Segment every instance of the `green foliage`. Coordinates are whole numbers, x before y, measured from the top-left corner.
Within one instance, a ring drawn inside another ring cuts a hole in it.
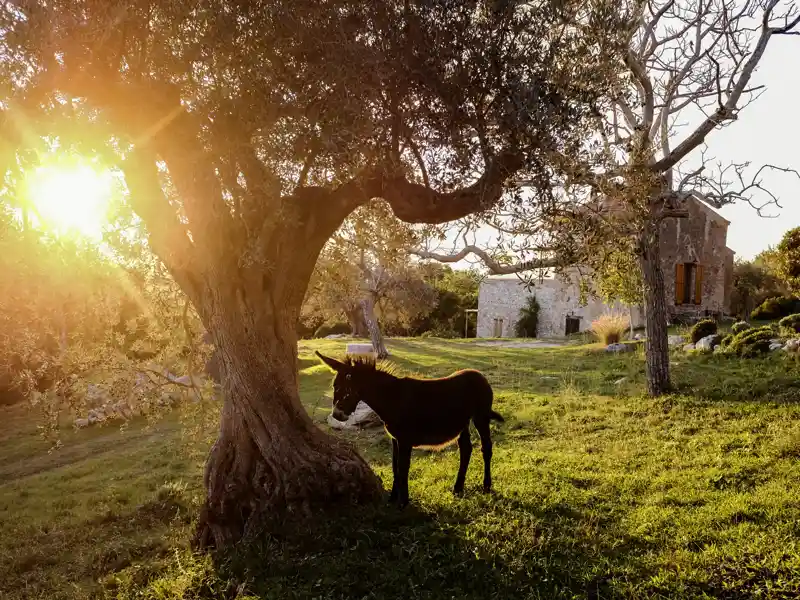
[[[464,336],[466,314],[465,310],[477,308],[479,286],[482,276],[474,269],[455,270],[446,265],[434,262],[422,263],[419,268],[425,282],[435,290],[437,295],[436,302],[430,313],[413,321],[408,327],[392,330],[396,335],[419,336],[430,330],[435,337],[455,338]],[[473,314],[469,319],[469,333],[474,336],[475,328],[475,318]]]
[[[604,260],[600,260],[592,279],[598,296],[608,303],[616,301],[629,305],[640,305],[644,302],[641,270],[639,260],[635,253],[630,249],[620,247],[616,244],[610,244]]]
[[[735,335],[731,341],[726,345],[726,353],[734,354],[743,358],[751,358],[755,356],[769,352],[769,347],[772,339],[776,338],[776,333],[774,329],[768,326],[752,328]]]
[[[766,250],[752,261],[737,260],[734,265],[733,286],[731,297],[731,312],[745,319],[751,313],[753,309],[769,298],[784,295],[785,287],[781,283],[775,272],[774,261]]]
[[[342,322],[335,322],[333,323],[327,323],[320,326],[314,333],[314,338],[323,338],[329,335],[338,334],[351,334],[351,327],[348,323]]]
[[[703,338],[717,333],[718,329],[717,323],[711,319],[704,319],[693,325],[690,331],[690,341],[695,344]]]
[[[735,334],[730,333],[725,335],[721,338],[720,343],[719,345],[724,349],[728,347],[735,337]]]
[[[186,439],[182,411],[151,425],[138,418],[124,430],[109,427],[63,432],[63,448],[51,453],[22,406],[0,411],[0,596],[5,600],[84,600],[88,598],[167,600],[210,598],[397,598],[399,588],[423,590],[430,600],[504,598],[794,598],[800,585],[800,554],[775,540],[795,540],[798,521],[800,389],[794,360],[776,355],[756,360],[703,356],[674,363],[678,393],[656,401],[644,400],[644,363],[636,353],[611,357],[581,348],[526,349],[488,348],[465,342],[401,340],[391,342],[392,358],[404,371],[439,377],[468,365],[486,372],[495,390],[495,407],[508,421],[493,428],[495,496],[480,494],[481,453],[473,453],[465,497],[454,502],[450,488],[458,466],[458,448],[413,454],[410,483],[414,506],[403,512],[383,505],[331,512],[306,524],[294,522],[221,560],[191,552],[188,546],[202,495],[203,461],[219,425],[208,422],[208,442]],[[300,343],[300,398],[316,423],[323,427],[330,407],[319,399],[330,390],[331,375],[315,358],[312,351],[333,352],[340,342],[320,340]],[[381,429],[347,436],[389,486],[391,479],[391,444]]]
[[[782,318],[795,313],[800,312],[800,297],[794,296],[776,297],[767,299],[751,313],[751,320],[773,320]]]
[[[787,335],[792,335],[800,333],[800,313],[796,313],[783,318],[779,321],[779,325],[782,332]]]
[[[540,306],[535,296],[531,295],[526,302],[526,306],[521,309],[519,313],[518,319],[515,325],[515,331],[516,337],[525,338],[536,338],[538,331],[538,325]]]
[[[786,232],[777,247],[775,251],[777,267],[777,274],[791,291],[796,293],[800,293],[800,227],[796,227]]]
[[[740,321],[733,324],[730,330],[731,334],[735,335],[740,333],[751,328],[751,325],[745,321]]]

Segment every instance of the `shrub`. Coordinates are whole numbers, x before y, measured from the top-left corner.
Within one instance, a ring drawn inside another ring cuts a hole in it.
[[[591,327],[592,332],[603,344],[607,345],[620,342],[629,328],[629,318],[625,315],[614,313],[607,313],[592,322]]]
[[[690,330],[690,341],[695,344],[703,338],[717,333],[718,329],[717,324],[714,320],[709,319],[705,319],[696,323]]]
[[[451,328],[438,324],[433,329],[425,331],[419,337],[426,338],[433,338],[452,339],[458,337],[458,334]]]
[[[731,334],[736,335],[751,328],[750,324],[744,321],[740,321],[733,324],[731,328]]]
[[[518,320],[515,325],[515,333],[516,337],[527,338],[536,338],[538,330],[538,319],[540,306],[535,296],[530,296],[527,300],[527,305],[520,310]]]
[[[771,327],[765,326],[766,327],[752,328],[734,336],[727,347],[726,352],[740,356],[745,358],[768,352],[771,341],[775,337],[775,332]]]
[[[800,332],[800,313],[796,313],[783,318],[778,322],[782,333],[786,335],[794,335]]]
[[[788,297],[774,297],[766,300],[751,313],[751,320],[770,320],[779,319],[796,313],[800,313],[800,299],[796,296],[790,296]]]
[[[724,349],[728,347],[736,335],[732,334],[727,334],[722,337],[719,345]]]
[[[314,338],[323,338],[329,335],[338,334],[349,334],[353,331],[349,323],[337,322],[338,323],[326,324],[321,325],[314,333]]]

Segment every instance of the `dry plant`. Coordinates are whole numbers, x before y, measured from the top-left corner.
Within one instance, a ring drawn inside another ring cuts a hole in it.
[[[621,313],[611,313],[603,314],[592,322],[591,331],[604,345],[619,343],[624,337],[630,326],[630,322],[629,317]]]

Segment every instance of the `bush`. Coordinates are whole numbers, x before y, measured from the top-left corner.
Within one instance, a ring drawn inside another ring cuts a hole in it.
[[[451,339],[459,337],[457,333],[450,328],[437,324],[433,329],[429,330],[423,332],[419,337],[424,338],[434,338]]]
[[[726,352],[747,358],[768,352],[771,341],[775,336],[775,332],[771,327],[765,326],[766,327],[752,328],[744,331],[734,336],[727,347]]]
[[[734,323],[730,330],[732,335],[736,335],[751,328],[750,324],[744,321],[741,321]]]
[[[779,324],[781,332],[786,335],[794,335],[800,332],[800,313],[796,313],[785,317],[780,320]]]
[[[625,315],[612,313],[607,313],[592,322],[591,327],[592,332],[603,344],[607,345],[621,342],[629,328],[630,324],[629,318]]]
[[[353,331],[351,327],[348,323],[338,322],[336,323],[328,324],[324,324],[317,329],[314,334],[314,338],[323,338],[329,335],[338,334],[349,334]]]
[[[535,296],[530,296],[527,301],[527,305],[520,310],[518,320],[515,325],[515,333],[516,337],[525,338],[536,338],[538,329],[538,319],[540,306]]]
[[[696,323],[690,330],[690,339],[691,343],[695,344],[702,339],[710,335],[713,335],[717,333],[718,329],[717,323],[713,320],[709,319],[705,319]]]
[[[719,344],[723,349],[727,348],[735,337],[735,335],[733,334],[727,334],[722,337]]]
[[[774,297],[766,300],[751,313],[751,320],[773,320],[782,318],[796,313],[800,313],[800,298],[793,296],[787,297]]]

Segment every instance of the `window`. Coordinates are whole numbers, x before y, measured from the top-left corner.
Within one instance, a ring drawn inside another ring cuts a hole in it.
[[[680,263],[675,265],[675,305],[682,305],[687,304],[702,305],[703,266],[693,263]]]
[[[502,337],[503,327],[503,318],[495,318],[494,321],[493,337],[497,338]]]

